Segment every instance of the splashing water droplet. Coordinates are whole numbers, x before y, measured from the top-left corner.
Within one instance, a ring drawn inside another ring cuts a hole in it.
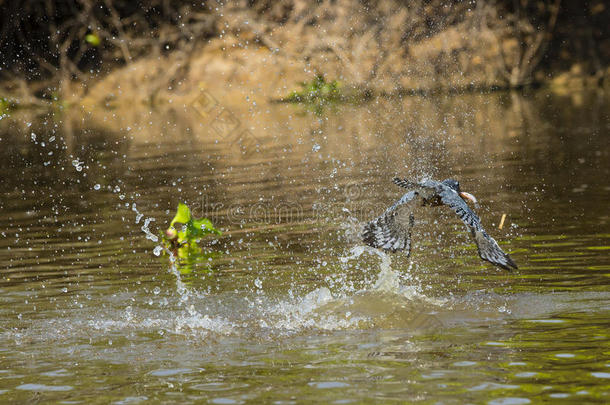
[[[84,162],[79,161],[78,159],[74,159],[73,161],[72,159],[72,164],[78,172],[80,172],[82,171]]]
[[[136,217],[135,223],[138,224],[141,219],[144,215],[139,212],[137,208],[135,203],[133,203],[132,206],[132,211],[133,211],[137,214]]]
[[[153,250],[153,254],[156,256],[160,256],[161,252],[162,252],[163,248],[162,246],[156,246]]]
[[[314,152],[318,152],[321,148],[321,146],[317,143],[313,145],[312,150]]]
[[[158,242],[159,238],[151,232],[148,228],[149,223],[156,220],[155,219],[155,218],[150,217],[152,218],[147,218],[144,220],[144,224],[142,225],[141,229],[146,235],[147,239],[148,239],[154,242]]]

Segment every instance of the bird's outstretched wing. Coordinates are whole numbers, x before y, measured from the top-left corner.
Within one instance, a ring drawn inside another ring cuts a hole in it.
[[[414,223],[414,216],[410,213],[407,221],[403,219],[404,210],[400,210],[403,206],[416,197],[417,193],[413,191],[407,193],[399,200],[389,208],[382,215],[366,224],[362,236],[364,242],[371,247],[378,248],[392,252],[403,251],[408,257],[411,247],[411,229]]]
[[[518,269],[516,263],[502,250],[494,239],[486,233],[481,224],[479,217],[470,209],[465,201],[452,189],[440,183],[438,190],[441,201],[453,209],[460,218],[469,228],[478,248],[479,255],[482,259],[502,268],[507,270]]]
[[[420,183],[410,181],[406,179],[403,179],[396,177],[392,179],[394,183],[399,186],[408,189],[412,189],[416,188],[421,187]]]

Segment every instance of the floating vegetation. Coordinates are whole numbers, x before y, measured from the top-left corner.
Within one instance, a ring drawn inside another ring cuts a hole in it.
[[[172,255],[176,260],[178,268],[182,274],[187,274],[191,273],[195,265],[202,263],[209,269],[209,261],[218,253],[211,251],[205,251],[197,244],[205,237],[212,234],[219,235],[222,233],[213,226],[212,222],[206,218],[194,218],[188,206],[183,203],[179,203],[177,211],[167,230],[161,236],[163,245]],[[181,224],[180,230],[176,229],[176,224]]]

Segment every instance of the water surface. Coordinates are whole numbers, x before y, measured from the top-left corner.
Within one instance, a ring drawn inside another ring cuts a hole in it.
[[[54,401],[68,403],[206,402],[220,404],[251,403],[351,403],[394,402],[514,404],[544,402],[607,403],[610,384],[609,291],[609,98],[602,93],[553,96],[542,92],[528,95],[501,94],[379,100],[358,106],[340,106],[314,111],[290,105],[230,108],[238,125],[193,108],[154,112],[127,122],[117,111],[99,114],[17,112],[0,120],[0,258],[2,265],[0,284],[0,398],[5,402]],[[412,256],[385,255],[362,246],[357,236],[364,222],[381,213],[402,191],[390,183],[393,176],[455,178],[481,201],[480,215],[484,225],[521,267],[511,274],[481,261],[462,223],[443,208],[418,211]],[[222,238],[202,244],[215,253],[208,265],[200,265],[178,282],[165,257],[156,257],[154,236],[167,226],[179,201],[186,201],[197,215],[208,215],[224,232]],[[501,214],[508,214],[503,228],[498,230]]]

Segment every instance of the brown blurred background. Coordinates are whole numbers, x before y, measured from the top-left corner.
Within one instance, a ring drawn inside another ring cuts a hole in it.
[[[0,96],[25,105],[53,99],[108,107],[136,101],[148,105],[192,95],[198,88],[217,86],[221,92],[227,83],[241,95],[251,93],[253,98],[268,99],[282,97],[298,83],[319,75],[374,94],[394,94],[418,92],[488,90],[546,85],[565,91],[575,87],[602,86],[609,73],[610,49],[610,10],[604,0],[580,1],[500,0],[496,1],[398,0],[357,1],[353,0],[306,1],[302,0],[204,2],[153,0],[149,2],[121,0],[35,0],[24,2],[17,0],[0,0]]]

